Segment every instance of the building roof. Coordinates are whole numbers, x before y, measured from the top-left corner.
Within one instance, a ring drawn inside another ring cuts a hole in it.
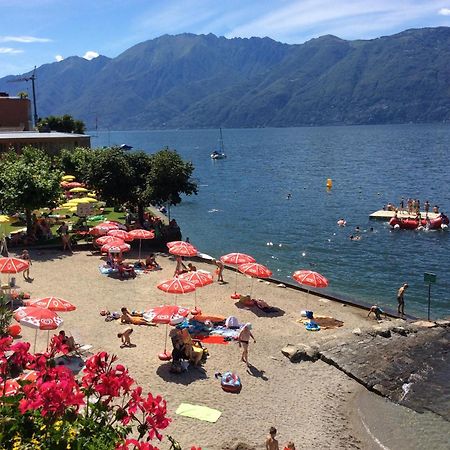
[[[19,139],[21,140],[26,139],[38,139],[45,140],[49,139],[78,138],[90,138],[90,135],[56,132],[37,132],[33,131],[27,132],[0,132],[0,140],[4,140]]]

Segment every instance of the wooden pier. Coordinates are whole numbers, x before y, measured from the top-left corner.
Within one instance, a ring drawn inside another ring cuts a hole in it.
[[[395,216],[396,212],[388,210],[378,210],[371,214],[370,214],[369,218],[372,219],[388,221]],[[413,213],[411,214],[404,210],[397,212],[397,217],[400,219],[415,218],[417,214]],[[430,220],[435,219],[440,215],[437,213],[421,211],[420,213],[422,219],[425,219],[427,213]]]

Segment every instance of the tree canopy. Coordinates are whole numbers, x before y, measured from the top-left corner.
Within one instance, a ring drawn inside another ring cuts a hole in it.
[[[20,155],[13,151],[2,154],[0,161],[2,170],[0,172],[0,208],[8,212],[25,211],[27,220],[27,232],[31,233],[31,213],[33,210],[45,207],[54,207],[61,194],[60,183],[62,172],[55,168],[50,157],[42,150],[31,147],[25,147]]]
[[[76,120],[70,115],[67,114],[62,116],[49,116],[38,121],[37,127],[39,131],[55,131],[69,133],[84,134],[85,130],[85,123],[79,120]]]

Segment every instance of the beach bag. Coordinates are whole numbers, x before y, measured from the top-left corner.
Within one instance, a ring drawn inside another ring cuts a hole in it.
[[[226,319],[225,324],[225,325],[227,328],[234,329],[238,329],[240,325],[238,319],[234,316],[230,316]]]

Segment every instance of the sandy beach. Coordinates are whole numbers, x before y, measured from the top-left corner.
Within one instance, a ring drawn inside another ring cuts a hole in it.
[[[24,281],[21,273],[16,276],[18,288],[31,293],[32,298],[51,295],[65,298],[77,306],[77,311],[61,314],[64,320],[63,329],[72,334],[79,343],[93,345],[92,351],[104,350],[117,355],[138,383],[155,394],[162,394],[167,401],[169,414],[173,421],[165,433],[175,437],[184,449],[194,444],[205,449],[235,449],[238,443],[245,443],[251,448],[262,448],[270,425],[277,427],[280,445],[292,439],[298,448],[369,448],[361,428],[353,424],[353,401],[362,387],[337,369],[321,361],[293,364],[279,351],[287,344],[312,343],[330,339],[340,340],[357,327],[374,323],[364,310],[341,304],[267,282],[253,281],[252,296],[280,308],[282,313],[273,316],[238,308],[230,297],[235,288],[235,273],[225,269],[224,277],[228,284],[214,284],[197,290],[197,305],[206,313],[227,316],[234,315],[242,322],[252,322],[256,343],[250,342],[250,371],[240,360],[240,350],[236,342],[225,345],[208,344],[210,356],[202,368],[192,368],[181,374],[169,373],[169,364],[160,361],[156,356],[164,348],[165,326],[134,326],[132,337],[135,348],[121,348],[117,333],[125,327],[117,321],[106,322],[99,312],[103,309],[119,311],[122,306],[139,311],[163,304],[177,304],[193,308],[195,294],[177,295],[167,294],[155,288],[158,282],[173,276],[176,261],[170,256],[160,253],[157,258],[163,270],[138,275],[136,279],[120,280],[99,273],[100,255],[85,251],[64,254],[59,250],[30,250],[33,263],[30,274],[34,281],[30,283]],[[306,331],[304,325],[297,322],[303,309],[313,310],[315,314],[331,316],[344,322],[344,326],[314,333]],[[175,415],[175,410],[183,402],[206,406],[222,411],[221,416],[215,424]],[[241,377],[243,387],[240,394],[224,393],[213,375],[217,372],[234,371]],[[238,273],[237,291],[243,293],[250,293],[252,280]],[[46,349],[47,332],[38,332],[37,351]],[[23,327],[23,339],[34,342],[34,330]],[[197,268],[212,271],[212,264],[195,261]],[[136,261],[137,254],[127,254],[128,261]],[[162,449],[170,447],[166,440],[159,445]]]

